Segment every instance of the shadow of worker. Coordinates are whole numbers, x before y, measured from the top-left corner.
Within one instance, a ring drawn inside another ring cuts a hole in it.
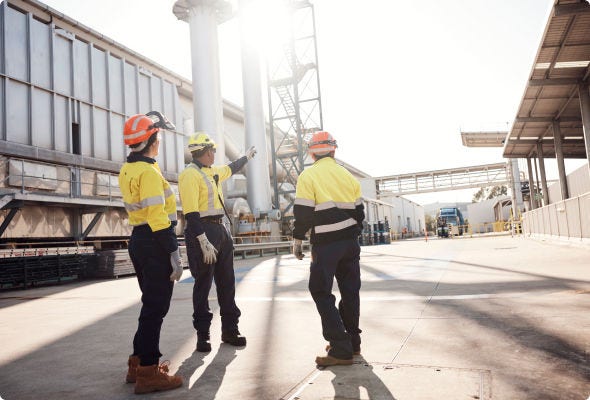
[[[351,366],[330,367],[329,369],[334,375],[331,382],[334,388],[335,395],[333,399],[362,400],[368,399],[373,400],[395,400],[394,396],[380,378],[373,371],[374,366],[370,364],[362,357],[355,356],[355,363]]]
[[[177,371],[178,375],[182,376],[189,391],[198,390],[199,400],[214,400],[223,380],[228,366],[237,356],[235,347],[227,345],[221,345],[218,350],[215,356],[198,378],[194,382],[190,382],[190,380],[200,366],[204,365],[204,359],[211,353],[206,353],[194,351],[192,355],[184,361]]]

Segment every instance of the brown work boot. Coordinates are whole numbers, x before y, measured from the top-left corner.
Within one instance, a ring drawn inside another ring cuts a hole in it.
[[[134,355],[130,355],[128,361],[128,371],[126,377],[126,382],[129,383],[135,383],[136,381],[136,370],[140,363],[139,357]]]
[[[315,361],[318,366],[322,366],[327,367],[325,366],[346,365],[351,365],[353,364],[353,360],[352,358],[348,359],[341,359],[333,357],[329,355],[325,355],[327,356],[318,356]]]
[[[169,362],[167,361],[159,365],[157,364],[146,366],[138,365],[135,386],[135,394],[141,394],[159,391],[171,390],[179,387],[182,385],[183,381],[181,377],[176,375],[172,376],[168,375],[168,368]]]
[[[353,345],[353,355],[361,355],[361,352],[360,345],[355,349]],[[331,348],[332,347],[328,344],[325,349],[328,353]]]

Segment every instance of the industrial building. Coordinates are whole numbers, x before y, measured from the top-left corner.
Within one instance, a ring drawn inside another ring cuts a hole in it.
[[[124,121],[131,115],[159,109],[176,126],[176,130],[163,132],[161,152],[156,160],[177,194],[177,178],[189,158],[184,146],[188,135],[197,130],[212,132],[228,160],[236,159],[243,153],[248,140],[243,109],[220,98],[221,110],[207,110],[214,101],[202,102],[203,93],[194,93],[196,84],[36,0],[6,0],[0,6],[2,37],[0,49],[0,200],[2,219],[0,230],[3,257],[20,257],[29,256],[36,257],[50,254],[94,254],[103,250],[124,249],[130,232],[117,181],[117,174],[126,157],[122,128]],[[284,142],[282,135],[293,135],[280,127],[283,118],[275,115],[272,124],[262,122],[268,136],[255,144],[267,150],[260,158],[266,163],[257,170],[247,167],[253,176],[268,175],[253,189],[244,175],[237,175],[224,184],[228,207],[234,219],[234,235],[241,239],[256,235],[282,240],[289,235],[290,202],[297,176],[294,165],[277,156],[286,152],[272,141]],[[253,205],[251,193],[259,194],[265,190],[276,199],[272,207]],[[340,160],[358,179],[369,178],[367,174]],[[410,224],[418,233],[423,225],[423,216],[418,216]],[[367,209],[376,209],[376,196],[366,196]],[[369,223],[376,223],[386,215],[378,212],[370,216]],[[397,221],[393,214],[389,217],[400,231],[407,220]],[[183,2],[177,2],[174,11],[181,19]],[[184,226],[181,214],[176,234],[182,235]],[[213,115],[222,112],[222,124]],[[280,212],[272,215],[271,208]]]

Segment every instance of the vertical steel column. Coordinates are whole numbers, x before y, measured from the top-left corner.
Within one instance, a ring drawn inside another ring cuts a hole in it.
[[[562,144],[562,137],[561,133],[559,120],[553,122],[552,127],[553,129],[554,143],[557,163],[559,175],[560,186],[561,192],[561,199],[565,200],[569,198],[569,193],[566,173],[565,169],[563,153]]]
[[[519,212],[522,206],[522,196],[521,189],[520,174],[518,164],[518,159],[515,158],[510,160],[510,168],[511,174],[510,181],[512,184],[512,201],[513,219],[517,220]]]
[[[2,2],[0,5],[0,73],[6,74],[6,45],[5,18],[7,2]],[[6,92],[7,87],[5,78],[0,80],[0,85],[2,85],[2,90],[0,91],[4,97],[1,107],[0,114],[0,140],[6,140],[7,134],[7,115]]]
[[[247,166],[248,177],[247,182],[247,196],[250,208],[255,215],[271,210],[270,178],[269,174],[265,119],[262,102],[260,67],[260,56],[252,35],[252,26],[255,22],[251,17],[252,10],[248,10],[248,5],[253,2],[249,0],[239,0],[240,12],[241,54],[245,125],[245,147],[255,146],[258,152],[256,157],[249,162]]]
[[[531,159],[532,158],[528,157],[526,158],[527,164],[528,175],[529,183],[529,202],[530,210],[533,210],[538,207],[536,207],[536,201],[534,200],[535,194],[535,182],[533,174]]]
[[[590,101],[589,84],[583,84],[578,86],[581,114],[582,115],[583,129],[585,141],[586,155],[588,163],[589,171],[590,174]]]
[[[535,195],[535,199],[537,206],[536,208],[539,208],[543,206],[542,201],[540,194],[541,192],[540,187],[539,172],[539,168],[538,157],[535,157],[535,162],[534,166],[535,170],[535,188],[536,186]]]
[[[177,18],[189,23],[191,39],[192,79],[193,93],[193,113],[194,131],[205,131],[217,144],[218,163],[224,163],[225,153],[222,97],[221,97],[217,24],[223,22],[231,15],[231,4],[223,0],[179,0],[174,4],[173,11]]]
[[[538,142],[537,145],[537,153],[539,164],[539,169],[541,177],[541,181],[543,197],[543,206],[550,204],[550,202],[547,184],[545,168],[543,151],[542,147],[542,143]]]

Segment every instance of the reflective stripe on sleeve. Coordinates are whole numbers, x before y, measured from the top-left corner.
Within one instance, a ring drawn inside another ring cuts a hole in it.
[[[348,219],[337,223],[316,226],[314,229],[316,234],[332,232],[342,230],[355,225],[357,224],[357,221],[351,218]]]

